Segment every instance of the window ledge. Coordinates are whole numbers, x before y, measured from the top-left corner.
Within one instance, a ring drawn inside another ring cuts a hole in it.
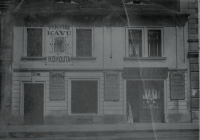
[[[21,60],[24,61],[41,61],[39,60],[44,61],[45,61],[47,57],[21,57]]]
[[[75,60],[81,60],[79,61],[86,60],[96,60],[96,57],[73,57],[70,59]]]
[[[125,62],[127,60],[161,60],[162,61],[167,59],[167,57],[124,57]]]

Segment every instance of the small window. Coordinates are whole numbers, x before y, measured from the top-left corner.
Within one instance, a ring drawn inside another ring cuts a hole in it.
[[[41,29],[27,28],[27,57],[42,57],[42,49],[43,43],[42,38],[43,34],[43,30]]]
[[[99,82],[92,80],[82,80],[78,81],[72,81],[71,84],[71,114],[97,114],[98,112],[98,85],[97,83]]]
[[[148,55],[154,57],[161,57],[161,30],[148,30]]]
[[[129,35],[129,41],[128,39],[129,43],[129,57],[139,56],[142,57],[142,30],[138,30],[132,29],[128,31],[130,32],[129,33],[128,37]]]
[[[92,29],[76,29],[76,56],[79,57],[92,57]]]

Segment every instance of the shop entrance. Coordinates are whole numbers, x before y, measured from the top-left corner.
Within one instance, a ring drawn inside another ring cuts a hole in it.
[[[24,124],[27,125],[38,125],[43,124],[44,105],[44,84],[38,83],[25,83],[24,86]]]
[[[158,122],[164,122],[164,81],[144,81],[144,85],[146,86],[143,86],[142,81],[127,81],[127,116],[130,123],[133,120],[134,123],[141,122],[153,122],[151,121]]]

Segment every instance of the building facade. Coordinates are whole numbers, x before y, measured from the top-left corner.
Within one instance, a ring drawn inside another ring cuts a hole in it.
[[[44,1],[24,3],[14,11],[13,46],[12,81],[12,124],[38,125],[45,124],[119,123],[135,123],[160,122],[165,123],[180,122],[192,122],[191,91],[190,72],[189,68],[190,62],[187,56],[189,51],[188,40],[188,14],[180,11],[185,8],[176,11],[152,2],[134,0],[136,1],[125,1],[121,4],[111,5],[101,2],[87,4],[79,1],[45,1],[44,7]]]
[[[199,120],[199,72],[198,49],[199,51],[198,42],[198,1],[189,1],[188,10],[188,11],[190,15],[188,20],[189,22],[189,38],[188,40],[189,44],[189,48],[188,57],[190,61],[190,76],[191,82],[190,80],[191,97],[192,105],[191,103],[192,113],[192,121],[194,122],[198,122]]]

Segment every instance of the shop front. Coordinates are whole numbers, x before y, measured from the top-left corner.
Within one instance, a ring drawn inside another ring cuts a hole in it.
[[[126,81],[126,91],[127,101],[126,99],[127,105],[127,119],[128,123],[152,122],[165,122],[165,94],[166,94],[164,89],[166,88],[164,84],[168,76],[168,68],[124,68],[124,72],[123,76]]]

